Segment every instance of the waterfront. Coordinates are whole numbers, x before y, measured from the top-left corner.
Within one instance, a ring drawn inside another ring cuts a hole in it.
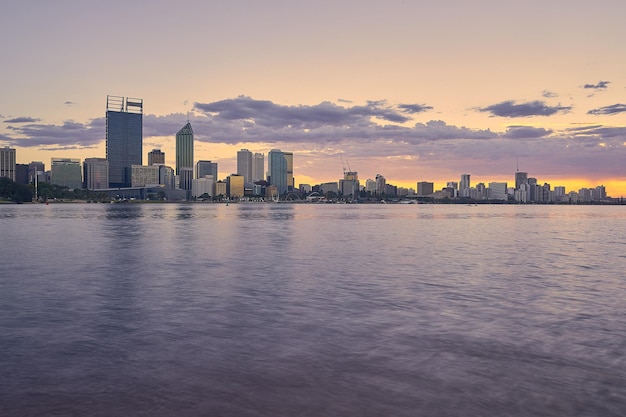
[[[0,416],[82,415],[349,416],[621,416],[626,407],[626,283],[623,277],[626,264],[626,211],[620,206],[507,206],[218,204],[56,204],[52,205],[0,205],[0,229],[3,241],[0,286],[0,368]]]

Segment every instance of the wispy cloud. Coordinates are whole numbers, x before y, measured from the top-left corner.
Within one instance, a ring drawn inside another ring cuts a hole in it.
[[[77,103],[70,101],[66,101],[63,103],[67,106],[71,106]]]
[[[478,109],[478,111],[491,113],[492,116],[507,117],[519,117],[542,116],[550,116],[559,113],[566,113],[570,111],[572,107],[570,106],[560,106],[562,105],[551,106],[542,101],[532,101],[517,104],[513,99],[508,101],[504,101],[493,105]]]
[[[620,113],[626,112],[626,104],[616,104],[593,109],[588,111],[587,114],[598,115],[612,115]]]
[[[610,81],[600,81],[596,84],[585,84],[581,87],[583,88],[586,89],[592,89],[597,90],[602,89],[606,89],[608,88],[608,84],[610,84]]]
[[[12,124],[21,123],[33,123],[38,122],[42,119],[37,118],[27,117],[17,117],[10,119],[4,120],[4,123],[14,123]]]
[[[542,96],[545,98],[553,98],[558,97],[558,94],[548,90],[544,90],[542,93]]]
[[[89,123],[85,124],[72,121],[66,121],[61,125],[31,123],[16,127],[8,127],[18,136],[8,140],[13,146],[30,147],[35,147],[53,145],[87,147],[98,143],[104,139],[105,133],[105,123],[104,118],[92,119]]]
[[[505,138],[518,139],[533,139],[546,137],[550,135],[554,131],[543,128],[539,128],[527,126],[509,126],[506,132],[501,136]]]
[[[398,108],[402,111],[409,114],[415,114],[424,112],[434,109],[432,108],[434,107],[421,104],[400,104],[399,103]]]

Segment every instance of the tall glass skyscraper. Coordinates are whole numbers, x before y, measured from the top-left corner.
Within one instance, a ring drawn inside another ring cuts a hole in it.
[[[237,174],[244,177],[244,183],[248,184],[252,183],[253,154],[247,149],[242,149],[237,152]]]
[[[276,186],[279,195],[286,193],[288,188],[287,179],[287,160],[282,151],[273,148],[268,155],[268,167],[269,181],[270,185]]]
[[[113,188],[128,187],[132,186],[132,165],[142,165],[142,123],[143,99],[134,99],[107,95],[106,125],[106,157],[109,162],[109,187]]]
[[[193,131],[189,122],[176,133],[176,175],[181,175],[182,168],[190,168],[193,173],[194,161],[194,138]]]

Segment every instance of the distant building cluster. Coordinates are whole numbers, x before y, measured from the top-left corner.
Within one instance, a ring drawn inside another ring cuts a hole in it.
[[[172,200],[240,199],[251,198],[270,200],[286,199],[331,200],[354,201],[371,199],[418,198],[479,201],[483,200],[512,201],[523,203],[585,203],[607,200],[605,186],[567,192],[563,186],[552,187],[546,183],[540,185],[536,178],[529,178],[526,172],[515,172],[515,187],[508,187],[506,182],[479,183],[472,187],[469,174],[462,174],[459,182],[449,181],[443,189],[435,190],[433,182],[421,181],[416,183],[416,189],[399,187],[388,183],[383,175],[378,174],[361,185],[356,171],[344,169],[344,177],[338,181],[313,185],[305,184],[295,187],[293,153],[272,149],[267,156],[267,171],[264,153],[253,153],[244,148],[237,152],[237,171],[220,181],[218,174],[218,164],[209,160],[194,161],[194,133],[189,120],[175,135],[176,151],[174,168],[165,165],[165,153],[158,149],[151,150],[147,156],[147,165],[143,165],[142,151],[143,147],[143,99],[107,96],[106,117],[106,157],[87,158],[83,161],[71,158],[52,158],[50,170],[46,171],[44,163],[39,161],[23,164],[16,164],[16,149],[0,147],[0,177],[7,177],[18,183],[31,184],[46,182],[68,188],[94,190],[109,194],[112,198],[154,198]]]

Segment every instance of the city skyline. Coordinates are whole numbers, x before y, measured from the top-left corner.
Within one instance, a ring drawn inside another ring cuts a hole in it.
[[[342,176],[341,155],[362,180],[382,174],[393,184],[414,188],[417,181],[434,181],[437,190],[464,172],[484,181],[514,181],[516,168],[542,181],[572,189],[604,185],[613,197],[626,196],[626,63],[621,44],[626,32],[621,22],[626,14],[624,2],[600,1],[590,10],[589,3],[556,1],[549,4],[533,1],[518,5],[478,2],[469,11],[464,2],[452,1],[439,4],[392,2],[322,2],[314,4],[237,2],[227,6],[190,1],[148,7],[138,0],[114,24],[142,31],[142,40],[106,30],[106,4],[88,3],[80,8],[36,1],[37,5],[10,4],[0,20],[0,31],[6,39],[16,39],[0,59],[7,81],[0,103],[0,145],[17,148],[17,162],[43,161],[49,166],[51,158],[93,158],[106,156],[103,99],[108,93],[144,98],[142,156],[157,147],[165,152],[168,166],[175,166],[175,134],[188,119],[194,127],[195,159],[217,162],[224,174],[237,173],[236,154],[241,148],[267,155],[271,149],[284,149],[294,153],[293,174],[297,184],[335,181]],[[166,22],[183,15],[189,30],[182,33]],[[24,21],[34,28],[20,38]],[[187,55],[193,63],[179,66]]]

